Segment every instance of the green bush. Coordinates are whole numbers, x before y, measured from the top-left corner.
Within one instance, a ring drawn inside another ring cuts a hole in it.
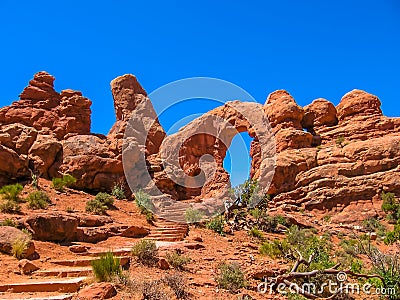
[[[6,200],[0,204],[0,211],[4,213],[19,213],[20,211],[20,207],[18,203],[14,201],[10,200]]]
[[[174,251],[166,253],[165,257],[168,262],[170,266],[174,267],[174,268],[182,270],[186,264],[187,264],[191,261],[190,257],[179,254],[177,251]]]
[[[45,209],[51,202],[51,201],[48,195],[43,191],[35,191],[31,193],[30,193],[27,198],[28,206],[31,209]]]
[[[95,199],[93,199],[88,201],[87,201],[85,209],[87,213],[88,212],[99,215],[105,215],[108,208],[107,206],[100,202]]]
[[[223,216],[217,216],[212,219],[206,224],[206,228],[210,229],[223,236],[225,235],[224,230],[224,224],[225,220]]]
[[[194,209],[191,207],[189,207],[185,212],[185,218],[186,222],[191,223],[197,223],[201,221],[203,217],[204,214],[199,210]]]
[[[246,286],[245,277],[244,279],[244,274],[240,267],[237,263],[228,263],[224,262],[218,266],[219,272],[215,279],[219,287],[228,290],[232,292],[236,292],[240,289]]]
[[[274,258],[277,257],[286,257],[295,250],[299,251],[306,260],[313,254],[313,259],[310,265],[302,271],[328,268],[334,265],[330,258],[331,243],[326,236],[318,237],[320,236],[315,235],[313,231],[309,229],[300,229],[296,226],[291,226],[286,234],[286,236],[282,241],[276,240],[264,243],[260,248],[260,253]]]
[[[138,242],[133,246],[132,251],[132,255],[137,257],[138,261],[143,264],[145,265],[149,265],[149,266],[153,265],[157,262],[158,258],[158,252],[157,247],[154,241],[143,239]]]
[[[112,189],[111,195],[115,197],[115,198],[119,200],[126,199],[125,192],[122,184],[115,184]]]
[[[265,242],[262,244],[259,250],[260,254],[266,255],[272,258],[283,257],[290,251],[290,246],[287,242],[286,240],[278,241],[280,240],[276,239],[275,240],[271,242],[272,241]]]
[[[9,218],[4,219],[1,223],[0,221],[0,226],[5,226],[16,227],[16,224],[14,220]]]
[[[400,299],[400,256],[399,252],[391,253],[386,253],[380,252],[377,248],[373,247],[365,247],[365,252],[372,264],[372,268],[371,272],[380,275],[382,279],[374,278],[367,280],[376,287],[379,288],[385,288],[387,292],[390,289],[394,293],[387,295],[387,299],[396,300]]]
[[[69,187],[76,183],[76,178],[68,174],[67,174],[60,178],[53,178],[52,181],[52,188],[53,188],[58,191],[63,192],[65,187]]]
[[[397,224],[394,226],[394,230],[387,233],[386,237],[384,239],[384,243],[387,244],[392,244],[399,240],[400,240],[400,219]]]
[[[362,224],[365,229],[369,232],[376,232],[377,235],[381,238],[383,238],[386,234],[387,229],[378,219],[374,218],[370,218],[365,220],[364,220]]]
[[[114,201],[111,195],[108,194],[103,192],[99,192],[96,196],[95,199],[89,200],[86,204],[86,211],[92,213],[101,215],[106,214],[107,209],[111,207],[113,205]]]
[[[31,242],[31,238],[27,236],[18,236],[12,243],[12,250],[11,248],[12,255],[18,259],[21,259],[25,257],[25,253],[28,248],[29,243]]]
[[[17,203],[22,202],[22,200],[19,196],[23,189],[23,187],[21,184],[17,183],[17,184],[3,186],[0,190],[0,194],[4,200],[12,201]]]
[[[244,206],[248,206],[253,207],[256,205],[265,205],[269,198],[269,195],[259,195],[259,188],[257,180],[249,179],[244,182],[244,183],[237,186],[230,191],[233,197],[238,201],[239,205]]]
[[[146,211],[147,210],[153,211],[155,208],[153,203],[152,203],[150,195],[145,192],[142,190],[138,190],[135,194],[134,192],[135,201],[137,204],[142,213]]]
[[[279,224],[284,225],[282,226],[287,226],[288,224],[287,220],[283,216],[279,215],[270,216],[266,214],[262,214],[262,215],[258,220],[257,222],[258,228],[266,232],[275,232],[278,225]]]
[[[249,235],[262,240],[264,237],[261,231],[256,227],[252,227],[250,231],[249,229]]]
[[[134,195],[135,199],[135,201],[142,214],[144,214],[148,223],[152,224],[154,220],[154,216],[152,212],[155,208],[151,200],[151,196],[142,190],[138,190]]]
[[[382,192],[381,197],[383,201],[382,207],[381,207],[384,212],[388,213],[388,218],[395,223],[400,219],[400,202],[396,200],[394,193],[387,192],[389,193]]]
[[[97,280],[101,282],[108,281],[112,281],[113,277],[116,277],[121,276],[122,272],[120,264],[120,259],[114,256],[112,252],[107,252],[107,253],[103,255],[97,260],[93,260],[91,263],[93,271],[94,274]]]
[[[336,140],[336,145],[337,145],[341,147],[342,147],[345,145],[343,144],[345,140],[344,136],[339,136]]]
[[[107,193],[101,192],[100,192],[95,196],[95,200],[101,203],[110,208],[114,203],[114,198],[113,200],[112,196]]]

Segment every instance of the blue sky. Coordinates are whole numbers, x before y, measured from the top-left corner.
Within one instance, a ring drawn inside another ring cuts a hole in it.
[[[395,0],[369,1],[250,1],[148,1],[26,1],[0,0],[0,7],[1,49],[0,47],[1,85],[0,106],[9,105],[19,94],[35,72],[45,70],[53,74],[57,79],[55,83],[57,90],[68,88],[80,90],[93,101],[92,111],[92,132],[107,133],[115,120],[109,82],[117,76],[127,73],[134,73],[148,92],[172,81],[188,77],[201,76],[220,78],[238,85],[250,93],[257,101],[264,103],[266,96],[275,89],[287,89],[300,105],[306,105],[316,98],[323,97],[337,104],[345,93],[355,88],[362,89],[375,94],[382,100],[384,114],[391,116],[400,116],[400,107],[398,103],[398,89],[400,85],[400,2]],[[213,105],[190,105],[173,109],[160,119],[167,129],[185,114],[202,113]]]

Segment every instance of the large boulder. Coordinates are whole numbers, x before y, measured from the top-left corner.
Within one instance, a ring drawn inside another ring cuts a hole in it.
[[[354,90],[344,95],[337,107],[337,116],[340,124],[341,123],[346,120],[355,116],[372,116],[376,115],[381,116],[382,112],[380,108],[381,103],[377,96],[373,95],[361,90]]]
[[[304,107],[304,112],[305,112],[304,116],[302,120],[302,126],[310,131],[314,131],[314,127],[328,126],[332,126],[337,125],[338,120],[337,119],[337,112],[335,106],[330,102],[325,99],[320,98],[315,100],[310,104]]]
[[[68,214],[52,212],[50,213],[40,213],[32,215],[27,217],[25,221],[26,226],[32,231],[33,238],[38,240],[45,241],[61,242],[66,241],[74,241],[76,238],[76,234],[79,221],[77,217]]]
[[[58,165],[54,166],[57,162],[60,162],[62,154],[61,152],[62,148],[61,142],[57,140],[54,136],[50,135],[45,135],[39,134],[36,139],[29,151],[29,156],[30,164],[34,170],[35,170],[42,176],[46,178],[51,178],[57,176],[57,169]]]
[[[93,283],[79,291],[78,295],[77,295],[76,299],[83,300],[90,300],[94,299],[99,300],[108,299],[117,295],[117,292],[115,288],[111,283],[103,282],[101,283]]]
[[[28,164],[28,160],[26,156],[20,155],[15,151],[0,144],[0,184],[2,185],[18,179],[19,178],[26,177],[29,173]]]
[[[30,148],[36,139],[38,134],[37,130],[32,127],[30,127],[17,123],[12,124],[0,126],[0,144],[1,144],[21,154],[27,154]]]
[[[276,131],[283,128],[289,128],[302,129],[301,125],[301,121],[304,115],[304,110],[298,105],[296,103],[292,96],[288,92],[284,90],[279,90],[274,92],[269,95],[264,106],[265,112],[268,117],[271,126]]]
[[[26,249],[24,252],[24,256],[28,258],[34,256],[35,252],[35,247],[29,235],[18,229],[10,226],[0,226],[0,251],[4,253],[12,255],[13,254],[12,250],[13,246],[16,242],[21,241],[26,242]]]

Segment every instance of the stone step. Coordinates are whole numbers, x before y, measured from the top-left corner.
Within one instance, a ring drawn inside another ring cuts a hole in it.
[[[184,239],[182,236],[172,235],[164,236],[166,235],[155,235],[150,237],[149,238],[149,239],[164,240],[169,240],[180,241]]]
[[[59,260],[49,261],[52,263],[58,265],[74,267],[82,267],[91,266],[91,263],[92,261],[98,259],[96,258],[80,258],[82,259],[66,260]],[[119,257],[121,266],[123,266],[129,263],[130,261],[130,257],[126,256],[121,256],[123,257]]]
[[[0,296],[0,300],[69,300],[73,299],[74,294],[65,294],[49,296],[48,295],[44,296],[40,296],[40,293],[36,293],[36,295],[31,295],[32,293],[28,293],[30,294],[30,296],[24,297],[20,295],[18,296],[14,295],[16,296],[11,295],[6,298],[2,298],[2,296]]]
[[[151,234],[155,232],[159,233],[163,233],[167,234],[169,233],[182,234],[186,234],[187,232],[187,230],[183,229],[175,229],[172,228],[168,229],[160,229],[162,230],[156,229],[153,230],[149,233]]]
[[[60,292],[69,293],[78,291],[86,279],[88,277],[80,277],[64,280],[48,280],[44,281],[30,280],[25,282],[17,283],[0,284],[0,292],[5,292],[20,293],[27,292],[25,293],[36,292]]]
[[[183,238],[181,237],[167,237],[163,236],[161,237],[149,237],[148,239],[150,240],[157,241],[174,242],[178,242],[183,240]]]
[[[118,249],[107,249],[109,250],[104,249],[92,250],[86,253],[85,254],[85,255],[97,257],[104,255],[111,251],[112,252],[114,256],[118,256],[121,257],[126,256],[131,254],[131,252],[132,248],[134,244],[133,242],[131,247],[122,248]]]
[[[93,273],[92,268],[92,267],[87,266],[89,267],[73,267],[48,269],[44,270],[39,270],[34,272],[33,275],[43,277],[77,277],[88,276],[92,274]]]

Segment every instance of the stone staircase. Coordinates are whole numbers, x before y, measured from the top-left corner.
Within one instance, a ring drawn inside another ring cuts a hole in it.
[[[55,299],[72,299],[83,285],[87,284],[87,279],[93,275],[91,262],[109,251],[113,252],[114,256],[119,258],[122,266],[128,266],[131,259],[131,250],[135,242],[127,238],[126,243],[119,244],[118,248],[114,249],[97,248],[95,247],[84,253],[76,253],[74,259],[61,259],[53,258],[48,261],[51,264],[34,272],[26,277],[26,280],[19,282],[0,282],[0,300],[5,299]],[[168,245],[184,240],[189,230],[188,225],[181,220],[181,222],[171,221],[171,218],[184,215],[185,207],[180,207],[177,212],[172,208],[163,212],[164,217],[160,216],[156,218],[154,226],[146,238],[156,241],[157,247],[161,247]]]
[[[145,238],[153,240],[157,241],[174,242],[185,240],[184,239],[188,233],[189,229],[188,225],[185,223],[172,221],[158,217],[154,223],[155,227],[151,229],[150,234]]]
[[[119,257],[122,267],[126,266],[130,263],[131,255],[130,257],[131,245],[127,245],[127,247],[113,250],[101,249],[77,255],[76,259],[60,260],[53,260],[49,261],[55,266],[48,268],[39,270],[32,273],[26,281],[14,283],[0,283],[0,300],[5,299],[18,299],[22,300],[27,299],[60,299],[64,300],[73,298],[74,294],[84,285],[88,277],[93,274],[91,264],[92,261],[98,259],[99,256],[109,251],[113,252],[114,256]]]

